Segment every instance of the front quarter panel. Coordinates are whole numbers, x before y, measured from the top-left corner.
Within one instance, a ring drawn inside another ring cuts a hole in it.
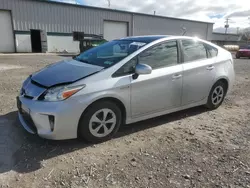
[[[85,84],[87,86],[73,96],[72,99],[77,100],[78,102],[82,107],[82,109],[83,113],[85,109],[91,104],[96,101],[100,99],[107,98],[113,98],[117,99],[122,102],[125,107],[127,116],[130,114],[130,85],[131,75],[124,76],[122,77],[118,77],[114,78],[110,76],[105,76],[107,75],[105,71],[98,74],[94,75],[75,84],[76,85],[81,83],[81,82]]]

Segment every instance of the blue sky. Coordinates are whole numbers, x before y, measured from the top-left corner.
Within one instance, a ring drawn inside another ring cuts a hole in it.
[[[226,18],[230,17],[230,24],[229,32],[236,32],[237,27],[245,28],[250,26],[250,19],[247,18],[250,17],[250,5],[249,0],[198,0],[110,0],[112,9],[124,10],[136,12],[140,12],[149,14],[155,11],[157,15],[161,15],[166,16],[190,19],[195,20],[214,22],[214,27],[215,31],[224,32],[224,24]],[[53,0],[56,1],[77,4],[81,4],[93,6],[102,7],[108,8],[108,0]]]
[[[218,19],[223,18],[225,14],[216,14],[214,15],[209,15],[209,18],[214,19],[212,18],[217,18]]]

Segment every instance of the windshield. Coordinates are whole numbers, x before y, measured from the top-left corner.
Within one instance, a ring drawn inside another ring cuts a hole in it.
[[[146,45],[146,43],[133,41],[131,40],[113,40],[115,41],[108,42],[101,45],[97,47],[92,48],[82,53],[74,59],[82,62],[99,66],[106,68],[112,66],[120,61],[140,48],[145,45]]]

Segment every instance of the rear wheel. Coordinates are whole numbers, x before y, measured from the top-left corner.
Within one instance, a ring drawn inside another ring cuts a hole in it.
[[[210,92],[206,106],[207,108],[211,109],[215,109],[219,107],[222,103],[226,94],[226,88],[227,88],[225,83],[221,81],[217,81],[219,82],[215,83]]]
[[[101,102],[97,102],[90,106],[87,110],[82,116],[79,123],[78,133],[80,137],[81,137],[89,142],[96,143],[104,141],[110,139],[118,130],[121,124],[122,120],[122,116],[121,111],[117,105],[115,103],[107,101],[103,101]]]

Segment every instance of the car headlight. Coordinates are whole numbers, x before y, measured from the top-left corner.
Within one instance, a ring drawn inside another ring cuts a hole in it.
[[[70,97],[85,87],[85,85],[80,85],[82,86],[72,86],[74,87],[66,86],[60,86],[51,88],[47,90],[43,98],[44,101],[61,101],[66,99]]]

